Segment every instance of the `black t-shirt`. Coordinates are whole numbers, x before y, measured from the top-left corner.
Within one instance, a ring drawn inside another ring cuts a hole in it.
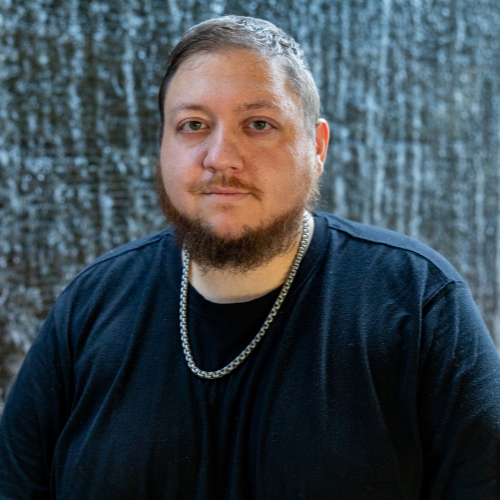
[[[170,229],[127,245],[102,256],[79,275],[61,295],[32,346],[8,398],[0,426],[0,499],[120,500],[194,499],[198,500],[283,499],[431,499],[500,499],[500,360],[464,281],[446,260],[427,247],[395,233],[316,213],[314,236],[285,302],[259,345],[237,369],[219,380],[203,380],[192,374],[186,365],[180,339],[179,312],[181,257]],[[244,304],[212,304],[190,287],[188,316],[189,334],[195,361],[203,370],[217,370],[233,360],[257,333],[280,290]]]
[[[208,301],[190,285],[188,293],[188,334],[195,358],[195,362],[200,369],[207,371],[215,371],[224,367],[241,353],[253,339],[263,325],[275,302],[281,290],[281,286],[262,297],[248,302],[228,304],[218,304]]]

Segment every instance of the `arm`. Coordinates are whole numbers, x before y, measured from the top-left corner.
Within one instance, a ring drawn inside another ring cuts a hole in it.
[[[500,498],[500,360],[495,347],[466,285],[460,282],[446,284],[424,307],[422,331],[420,386],[419,395],[419,417],[424,456],[424,485],[421,495],[422,499],[492,500]]]
[[[53,452],[58,438],[69,413],[69,403],[71,399],[68,390],[71,373],[69,353],[65,342],[58,338],[54,315],[53,311],[49,316],[27,355],[22,367],[9,394],[0,425],[0,500],[44,500],[50,498],[50,484]]]

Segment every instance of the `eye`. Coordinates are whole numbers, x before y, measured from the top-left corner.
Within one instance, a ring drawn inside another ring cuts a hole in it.
[[[202,122],[196,121],[191,121],[184,123],[181,128],[181,130],[188,131],[197,131],[207,127]]]
[[[266,121],[262,120],[256,120],[250,123],[250,127],[256,130],[262,131],[263,130],[267,130],[273,127]]]

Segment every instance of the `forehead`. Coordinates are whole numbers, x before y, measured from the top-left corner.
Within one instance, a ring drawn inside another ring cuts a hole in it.
[[[241,110],[242,104],[257,101],[267,101],[284,110],[297,111],[300,107],[300,101],[296,93],[291,89],[286,73],[278,59],[264,56],[255,51],[244,49],[239,49],[213,53],[201,52],[190,56],[181,63],[169,86],[165,101],[165,114],[179,106],[179,102],[190,102],[202,104],[211,103],[216,107],[230,104]]]

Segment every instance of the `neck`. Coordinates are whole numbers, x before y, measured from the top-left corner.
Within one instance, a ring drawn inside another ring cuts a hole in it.
[[[284,283],[289,274],[301,239],[298,239],[295,245],[286,254],[278,256],[265,265],[249,272],[243,273],[237,273],[233,271],[215,270],[202,271],[196,263],[192,262],[190,267],[189,280],[193,287],[207,300],[217,303],[231,303],[246,302],[264,296]],[[309,238],[307,244],[308,248],[314,229],[314,218],[308,213],[309,225]]]

